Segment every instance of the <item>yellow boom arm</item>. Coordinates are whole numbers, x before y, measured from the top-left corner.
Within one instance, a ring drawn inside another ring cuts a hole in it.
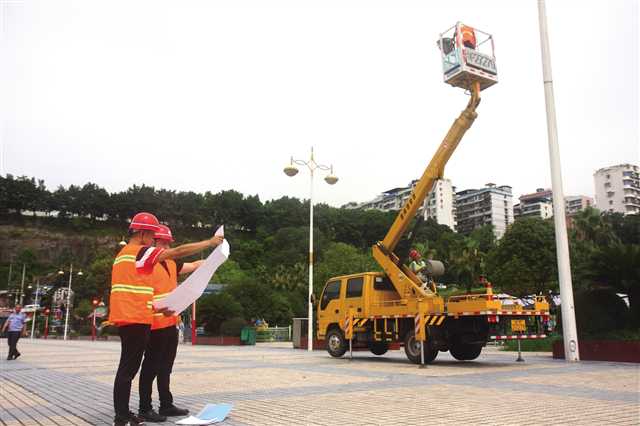
[[[406,203],[399,213],[384,239],[373,246],[373,256],[382,267],[393,283],[396,289],[401,296],[410,290],[418,291],[426,296],[425,292],[420,288],[421,282],[410,270],[403,265],[398,265],[399,259],[393,252],[404,233],[432,188],[436,180],[442,178],[446,164],[466,132],[470,128],[477,116],[476,109],[480,101],[480,86],[478,82],[474,82],[471,87],[471,97],[466,108],[454,122],[409,197]]]

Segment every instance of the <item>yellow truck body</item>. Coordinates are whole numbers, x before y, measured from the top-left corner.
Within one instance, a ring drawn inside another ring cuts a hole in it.
[[[393,345],[404,345],[407,357],[413,362],[432,362],[440,351],[448,351],[458,360],[474,360],[489,340],[536,338],[542,338],[548,318],[548,303],[541,297],[537,297],[531,309],[511,304],[509,308],[494,296],[488,282],[485,293],[450,297],[446,300],[438,294],[434,279],[426,285],[399,259],[394,250],[437,180],[443,177],[445,166],[467,130],[471,127],[477,116],[476,109],[480,102],[480,91],[497,82],[497,75],[480,78],[477,70],[470,71],[463,67],[461,73],[457,73],[454,85],[468,90],[471,96],[467,106],[454,122],[384,238],[372,247],[372,255],[384,272],[366,272],[334,277],[326,283],[317,305],[317,337],[325,341],[328,352],[336,358],[345,354],[347,347],[367,348],[377,355],[382,355]],[[460,38],[454,35],[452,48],[442,60],[448,61],[454,56],[464,62],[468,48],[460,45]],[[462,24],[458,22],[452,31],[459,33]],[[441,34],[440,46],[446,45]],[[491,79],[490,84],[486,84],[486,77]],[[492,47],[494,42],[489,34]],[[490,57],[495,62],[492,51]]]

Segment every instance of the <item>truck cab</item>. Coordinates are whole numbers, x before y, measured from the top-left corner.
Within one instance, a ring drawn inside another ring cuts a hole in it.
[[[352,312],[355,318],[366,318],[372,315],[373,307],[392,303],[401,299],[392,284],[381,272],[367,272],[331,278],[325,285],[317,307],[318,329],[318,339],[324,339],[328,331],[333,328],[339,328],[347,315]]]

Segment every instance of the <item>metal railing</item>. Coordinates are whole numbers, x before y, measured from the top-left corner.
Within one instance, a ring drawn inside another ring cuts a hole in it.
[[[258,328],[256,331],[256,342],[284,342],[292,340],[292,334],[291,326],[286,327],[278,327]]]

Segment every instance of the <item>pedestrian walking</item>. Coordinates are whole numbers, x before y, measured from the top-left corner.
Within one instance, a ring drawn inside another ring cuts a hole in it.
[[[173,403],[173,397],[170,391],[170,377],[177,352],[179,337],[177,326],[178,317],[174,315],[167,315],[154,312],[149,341],[144,356],[141,369],[139,383],[139,416],[149,422],[164,421],[166,417],[183,416],[189,413],[188,409],[176,407]],[[177,278],[179,274],[187,274],[192,272],[202,264],[202,260],[190,263],[185,263],[168,259],[156,264],[153,271],[154,302],[164,299],[177,287]],[[171,244],[174,240],[170,228],[164,225],[159,225],[160,230],[155,233],[155,246],[164,249],[169,249]],[[152,401],[153,380],[156,379],[159,399],[159,409],[157,413],[153,410]]]
[[[129,410],[131,383],[140,368],[143,355],[149,341],[150,329],[153,322],[153,269],[158,262],[185,257],[203,250],[208,247],[215,247],[222,242],[224,238],[215,236],[208,240],[182,245],[175,248],[167,249],[152,246],[155,232],[159,230],[159,221],[152,213],[141,212],[135,215],[131,221],[129,228],[130,239],[115,258],[112,269],[112,282],[110,298],[109,322],[118,326],[118,331],[121,341],[121,355],[114,382],[113,396],[115,413],[114,426],[136,426],[144,424],[144,420]],[[174,313],[165,310],[165,314],[170,315]]]
[[[27,317],[22,311],[21,313],[22,306],[18,304],[14,308],[14,312],[9,315],[3,326],[2,331],[3,332],[7,331],[7,337],[9,349],[7,360],[14,360],[22,354],[17,349],[17,344],[19,339],[24,332]]]

